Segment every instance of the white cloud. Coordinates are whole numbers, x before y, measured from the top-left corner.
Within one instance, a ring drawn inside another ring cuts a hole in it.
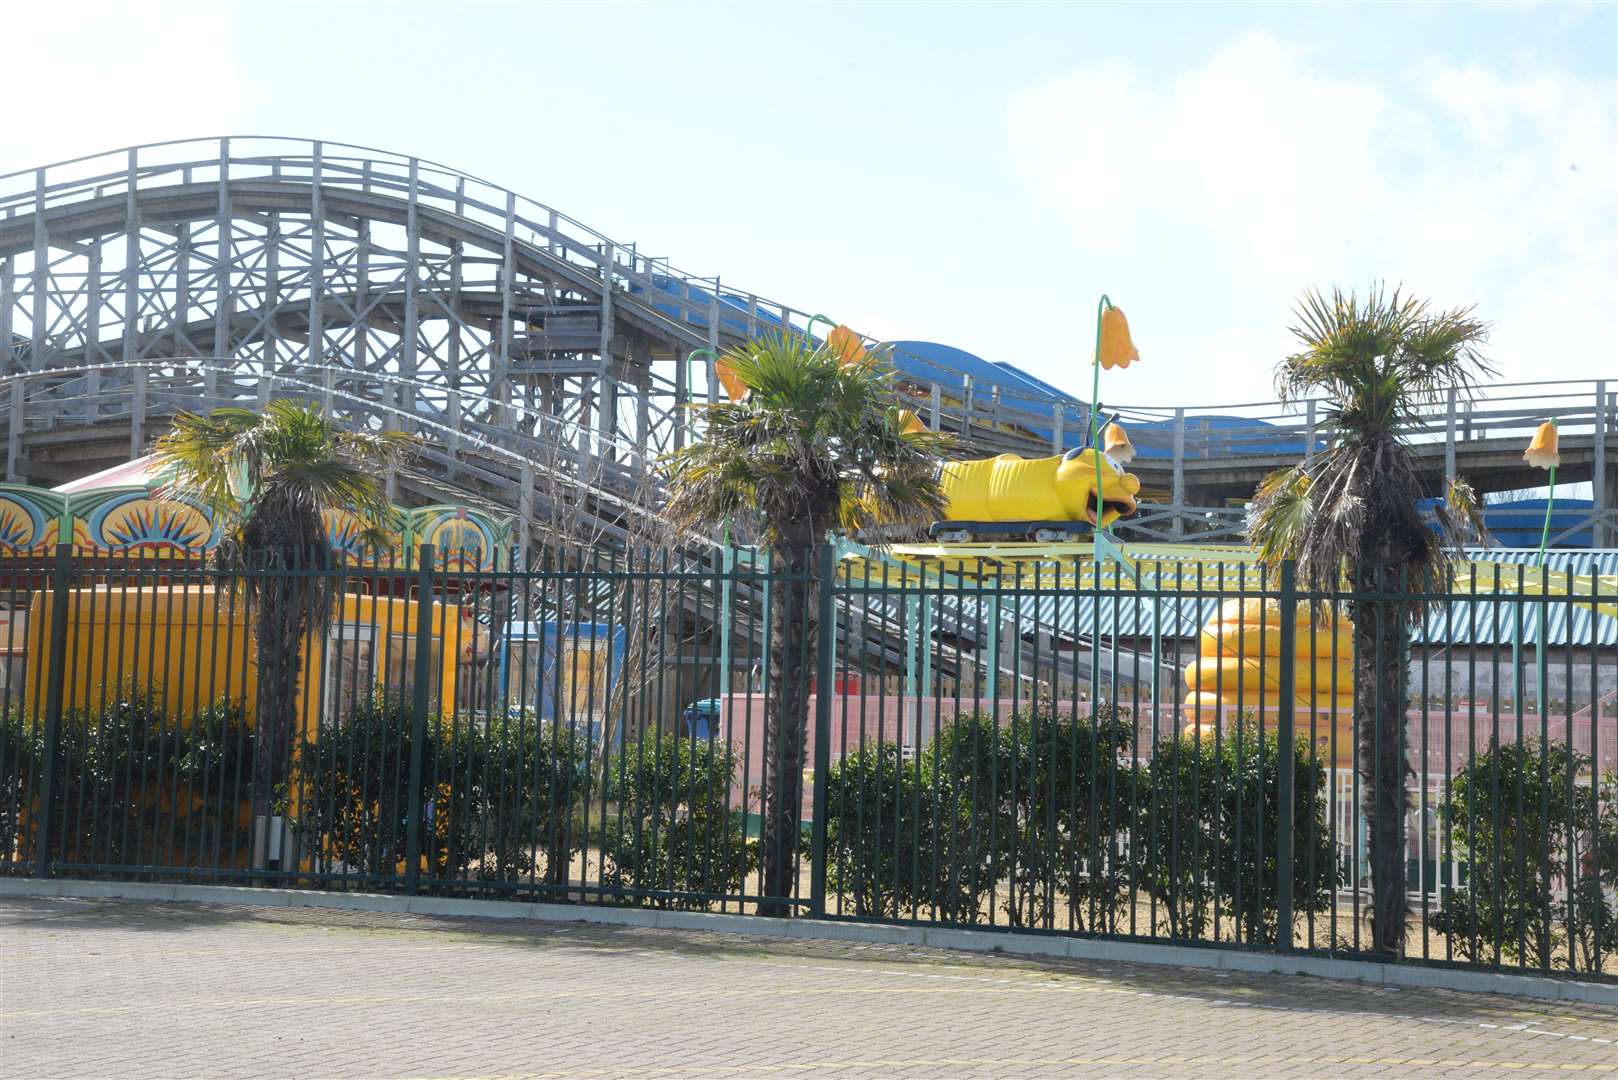
[[[1156,327],[1147,332],[1179,355],[1159,357],[1176,364],[1216,340],[1220,354],[1247,354],[1244,393],[1265,388],[1281,327],[1296,295],[1309,284],[1362,286],[1374,278],[1400,282],[1444,305],[1473,303],[1497,328],[1491,351],[1506,378],[1566,378],[1612,373],[1618,348],[1614,309],[1618,283],[1618,125],[1612,85],[1545,70],[1525,75],[1442,64],[1373,76],[1329,74],[1306,53],[1265,33],[1244,36],[1170,81],[1150,82],[1128,65],[1103,64],[1049,80],[1014,96],[1007,113],[1011,161],[1037,200],[1068,223],[1086,259],[1119,267],[1118,274],[1180,291],[1193,290],[1214,319],[1195,328]]]
[[[131,145],[177,138],[228,134],[239,114],[246,93],[231,54],[244,43],[233,41],[224,5],[192,2],[56,3],[17,2],[7,6],[3,24],[7,44],[4,73],[11,100],[0,133],[0,173]]]
[[[858,309],[851,309],[846,312],[840,310],[836,315],[844,324],[879,342],[917,339],[915,327],[881,312]],[[815,328],[817,334],[824,334],[828,329],[822,321]]]

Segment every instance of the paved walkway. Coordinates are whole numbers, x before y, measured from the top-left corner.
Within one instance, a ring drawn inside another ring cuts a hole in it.
[[[81,900],[0,900],[0,1075],[10,1080],[51,1077],[559,1077],[965,1077],[1066,1076],[1235,1077],[1412,1075],[1481,1077],[1552,1073],[1618,1077],[1618,1008],[1427,991],[1377,989],[1323,980],[952,953],[913,947],[788,941],[706,933],[322,911]]]

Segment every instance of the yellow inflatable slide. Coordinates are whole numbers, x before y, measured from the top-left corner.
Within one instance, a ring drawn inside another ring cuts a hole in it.
[[[1199,632],[1199,657],[1184,669],[1188,692],[1185,701],[1186,733],[1212,738],[1216,720],[1227,731],[1233,730],[1239,713],[1263,714],[1265,731],[1274,731],[1275,713],[1281,701],[1282,661],[1282,615],[1277,601],[1254,598],[1227,600]],[[1295,731],[1306,740],[1312,730],[1319,739],[1330,740],[1336,728],[1336,756],[1345,761],[1352,759],[1353,657],[1352,624],[1347,617],[1322,605],[1298,604],[1294,629],[1294,679]]]

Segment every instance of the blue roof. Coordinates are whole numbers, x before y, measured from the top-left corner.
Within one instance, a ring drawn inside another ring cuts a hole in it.
[[[1053,397],[1072,404],[1080,404],[1079,400],[1008,363],[988,361],[964,350],[936,342],[903,340],[889,343],[894,366],[902,373],[918,379],[959,389],[963,384],[963,375],[970,375],[974,381],[997,385],[1002,388],[1002,403],[1010,398],[1024,403],[1032,411],[1049,413],[1049,403],[1046,399]],[[1017,398],[1016,389],[1025,389],[1030,396]]]
[[[1527,498],[1509,501],[1488,503],[1483,508],[1483,518],[1491,539],[1503,548],[1537,549],[1543,531],[1547,500],[1542,498]],[[1549,534],[1552,548],[1590,549],[1594,543],[1594,527],[1589,518],[1594,503],[1590,499],[1572,498],[1557,498],[1552,508]],[[1422,511],[1430,511],[1442,500],[1430,498],[1419,501],[1418,506]]]
[[[713,292],[670,276],[652,275],[654,289],[685,300],[685,305],[652,301],[652,306],[661,313],[692,326],[705,328],[708,322],[706,313],[713,299]],[[739,298],[729,294],[721,294],[719,300],[721,310],[719,320],[721,327],[733,333],[745,336],[749,331],[749,306]],[[776,329],[781,329],[780,318],[761,308],[755,314],[757,324]],[[645,293],[644,286],[632,282],[629,291],[636,296]]]
[[[1064,391],[1009,363],[1002,361],[994,361],[994,366],[1001,369],[1016,378],[1027,382],[1043,390],[1053,397],[1076,402],[1077,400]]]
[[[892,364],[901,375],[920,382],[935,383],[958,394],[962,392],[966,376],[970,376],[975,386],[998,386],[1000,408],[1026,414],[1015,418],[1016,424],[1039,438],[1049,440],[1053,433],[1051,421],[1056,399],[1064,403],[1064,437],[1064,445],[1076,445],[1082,441],[1082,401],[1007,363],[988,361],[964,350],[934,342],[904,340],[890,343]]]

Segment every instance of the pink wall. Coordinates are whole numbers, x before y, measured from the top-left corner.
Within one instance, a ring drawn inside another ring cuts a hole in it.
[[[958,713],[993,712],[1003,724],[1016,709],[1027,708],[1026,699],[922,699],[893,695],[839,695],[831,699],[832,762],[851,752],[885,741],[924,745],[931,742],[935,723],[949,723]],[[764,778],[764,695],[739,693],[727,698],[718,724],[718,737],[730,740],[744,764],[740,781],[732,793],[732,805],[752,813],[758,810],[757,790]],[[1423,712],[1412,710],[1408,715],[1412,769],[1434,777],[1445,773],[1447,743],[1449,771],[1465,766],[1473,728],[1466,708],[1452,709],[1447,726],[1443,710],[1426,712],[1425,752],[1423,756]],[[1588,755],[1594,733],[1601,772],[1618,766],[1618,717],[1602,717],[1595,732],[1588,711],[1573,717],[1574,747]],[[811,805],[817,696],[811,694],[803,795],[806,820]],[[1185,726],[1180,707],[1164,701],[1157,710],[1156,731],[1159,738]],[[1142,704],[1136,747],[1141,761],[1150,760],[1153,729],[1153,708]],[[1481,707],[1476,717],[1475,747],[1482,754],[1495,732],[1494,720]],[[1507,744],[1515,739],[1516,715],[1502,710],[1499,722],[1500,740]],[[1062,715],[1089,716],[1089,702],[1056,701]],[[1346,766],[1352,761],[1352,742],[1345,731],[1338,734],[1339,764]],[[1295,714],[1298,735],[1306,738],[1310,730],[1310,710],[1300,707]],[[1566,740],[1567,718],[1550,718],[1551,739]],[[1537,738],[1540,728],[1538,715],[1524,714],[1523,729],[1528,738]],[[1330,739],[1330,718],[1320,714],[1314,722],[1319,738]],[[1263,709],[1266,730],[1274,730],[1274,708]],[[1234,710],[1220,722],[1228,730],[1234,726]]]

